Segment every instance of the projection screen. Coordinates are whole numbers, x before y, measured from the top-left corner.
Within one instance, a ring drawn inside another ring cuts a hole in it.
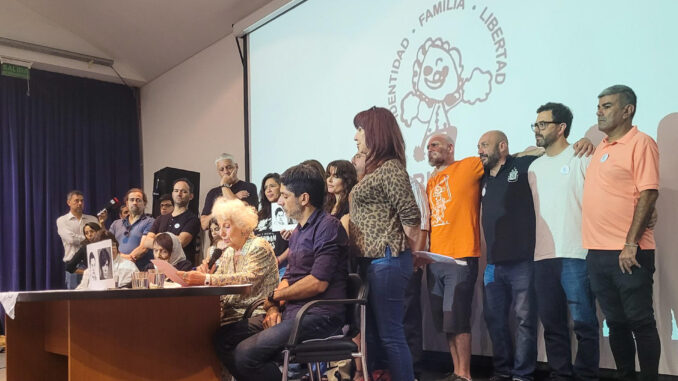
[[[643,2],[621,1],[588,1],[488,0],[484,1],[350,0],[308,0],[248,35],[249,120],[251,180],[258,185],[267,172],[281,172],[290,166],[312,157],[325,165],[332,159],[350,159],[356,151],[352,119],[357,112],[375,105],[389,108],[397,118],[405,138],[409,173],[424,186],[431,170],[426,160],[426,141],[433,133],[444,132],[456,138],[455,158],[477,155],[476,145],[481,133],[497,128],[507,133],[511,153],[534,145],[534,135],[529,126],[535,119],[537,107],[549,101],[561,102],[572,108],[574,119],[569,139],[571,143],[586,135],[596,144],[603,138],[596,125],[597,94],[608,86],[620,83],[633,87],[639,98],[634,124],[658,141],[661,156],[659,214],[656,236],[655,310],[662,344],[661,373],[678,375],[678,329],[675,318],[678,308],[678,279],[671,274],[678,266],[678,258],[674,252],[678,239],[673,231],[678,222],[678,158],[671,150],[678,144],[678,101],[673,89],[678,88],[676,39],[678,35],[678,2],[670,0]],[[473,354],[491,354],[489,337],[482,321],[482,290],[478,288],[474,302]],[[615,368],[607,339],[607,329],[601,314],[601,368]],[[448,67],[443,78],[440,70],[434,84],[424,67]],[[426,341],[427,349],[441,348],[435,338]],[[544,360],[543,339],[540,343],[540,360]]]

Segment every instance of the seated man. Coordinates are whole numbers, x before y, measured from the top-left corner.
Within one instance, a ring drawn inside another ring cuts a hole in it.
[[[272,292],[264,306],[266,314],[220,327],[215,337],[215,346],[218,355],[229,371],[238,381],[257,380],[281,380],[281,373],[276,362],[289,337],[297,311],[307,302],[318,299],[346,298],[348,237],[340,222],[322,210],[325,187],[325,181],[316,170],[306,165],[297,165],[287,170],[282,176],[281,196],[278,202],[285,210],[287,215],[298,221],[299,225],[289,240],[289,265],[280,285]],[[310,309],[300,328],[302,340],[326,337],[340,332],[345,320],[345,305],[319,305]]]

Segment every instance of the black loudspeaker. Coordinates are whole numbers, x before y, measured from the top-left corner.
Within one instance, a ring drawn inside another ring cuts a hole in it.
[[[192,184],[194,197],[190,202],[188,206],[189,210],[198,216],[200,215],[199,211],[200,179],[200,173],[186,170],[168,167],[166,167],[154,173],[153,188],[153,208],[152,213],[155,218],[160,214],[160,205],[159,198],[164,194],[172,194],[172,186],[175,180],[181,178],[187,178]]]

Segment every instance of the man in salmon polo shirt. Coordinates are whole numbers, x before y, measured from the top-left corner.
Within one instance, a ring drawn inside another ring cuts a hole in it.
[[[597,111],[599,130],[607,135],[598,146],[587,171],[584,185],[582,227],[583,246],[588,249],[587,266],[592,289],[606,318],[610,330],[609,341],[620,377],[625,380],[636,380],[635,363],[636,345],[639,349],[640,381],[657,380],[660,354],[660,341],[656,326],[652,302],[655,244],[653,232],[648,225],[658,194],[659,179],[658,170],[658,148],[655,141],[631,123],[636,110],[636,96],[632,89],[623,85],[616,85],[603,90],[599,95]]]
[[[427,146],[429,164],[436,167],[427,184],[427,193],[430,209],[430,251],[456,259],[456,263],[433,262],[427,266],[432,314],[437,329],[447,334],[448,343],[454,366],[454,373],[445,378],[450,381],[471,381],[470,367],[471,347],[471,310],[474,288],[478,272],[478,259],[480,252],[479,212],[480,208],[480,183],[484,173],[483,165],[479,157],[470,157],[455,162],[454,155],[454,141],[449,135],[437,134],[430,139]]]

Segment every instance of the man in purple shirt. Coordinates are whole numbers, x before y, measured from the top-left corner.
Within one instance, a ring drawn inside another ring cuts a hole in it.
[[[215,336],[215,345],[218,356],[234,377],[239,381],[256,380],[281,380],[281,374],[276,361],[288,340],[297,311],[307,302],[319,299],[337,299],[346,297],[348,241],[347,234],[338,220],[322,210],[325,187],[324,179],[315,169],[307,165],[301,164],[286,170],[282,176],[281,196],[278,202],[285,210],[286,215],[300,222],[289,241],[288,267],[279,286],[269,297],[264,306],[267,314],[253,317],[248,320],[222,326]],[[302,340],[327,337],[340,332],[345,320],[345,305],[319,305],[310,309],[300,328]]]

